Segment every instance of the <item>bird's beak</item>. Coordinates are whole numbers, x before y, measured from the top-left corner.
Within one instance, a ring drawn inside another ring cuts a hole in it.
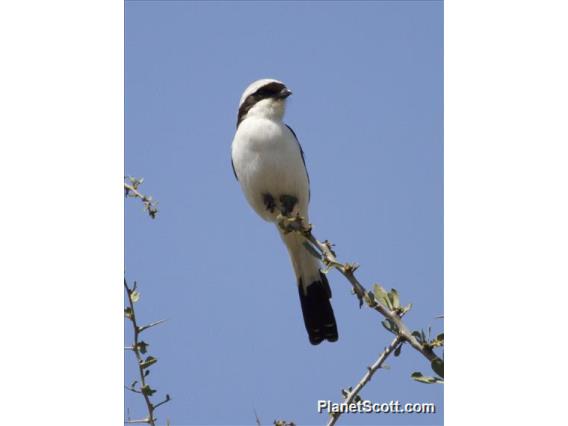
[[[283,99],[285,99],[292,94],[292,92],[286,88],[285,88],[281,90],[278,96],[278,98]]]

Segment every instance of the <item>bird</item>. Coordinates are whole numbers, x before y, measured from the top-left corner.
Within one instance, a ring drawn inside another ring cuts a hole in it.
[[[318,345],[323,341],[334,342],[338,340],[338,332],[334,312],[330,301],[332,294],[326,275],[321,272],[319,260],[310,253],[304,244],[306,239],[297,232],[284,233],[278,225],[278,214],[289,216],[299,215],[309,222],[308,208],[310,197],[310,184],[303,151],[298,139],[292,128],[283,122],[287,99],[292,93],[282,81],[266,78],[252,82],[245,90],[240,100],[237,118],[237,128],[231,146],[231,161],[234,174],[246,199],[254,211],[264,220],[275,224],[288,252],[295,275],[305,327],[311,344]]]

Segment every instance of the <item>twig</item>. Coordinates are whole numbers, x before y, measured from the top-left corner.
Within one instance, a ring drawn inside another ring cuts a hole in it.
[[[306,225],[302,217],[298,215],[292,217],[279,215],[278,220],[279,226],[286,232],[300,232],[322,256],[322,261],[326,267],[338,270],[350,283],[356,296],[358,297],[360,306],[365,302],[370,307],[392,322],[396,326],[397,334],[431,362],[439,358],[427,344],[419,342],[407,327],[401,320],[401,315],[397,311],[389,309],[382,304],[359,282],[354,273],[359,266],[355,264],[342,263],[337,260],[335,252],[332,249],[332,244],[328,241],[321,242],[315,238],[311,231],[312,225]]]
[[[124,386],[125,388],[126,389],[134,393],[137,393],[141,394],[142,392],[138,390],[133,387]]]
[[[132,299],[132,294],[135,289],[130,289],[125,278],[124,281],[124,286],[128,298],[130,309],[130,316],[129,318],[133,326],[134,338],[133,351],[136,357],[140,376],[141,389],[146,389],[145,374],[142,365],[144,361],[139,350],[139,337],[140,329],[137,324],[134,307],[134,302]],[[154,407],[150,400],[149,395],[145,392],[141,391],[147,406],[149,417],[144,421],[152,426],[155,426],[155,419],[153,414],[154,410]]]
[[[354,388],[350,388],[349,392],[345,392],[344,396],[345,398],[343,402],[349,405],[357,398],[359,393],[363,388],[371,379],[377,370],[382,367],[383,363],[394,350],[395,356],[397,355],[396,350],[400,351],[400,347],[405,343],[404,339],[399,333],[387,348],[380,354],[378,359],[369,367],[367,367],[367,372]],[[336,412],[330,414],[330,419],[327,426],[332,426],[335,424],[342,413],[340,412]],[[401,318],[405,315],[406,311],[400,313]]]
[[[431,362],[440,359],[433,351],[431,342],[419,341],[410,331],[402,321],[402,318],[409,308],[401,308],[390,304],[392,309],[383,304],[375,294],[367,291],[365,287],[359,282],[354,273],[359,268],[357,264],[342,263],[338,261],[330,241],[319,242],[312,233],[312,226],[304,223],[304,219],[300,215],[292,216],[279,215],[277,219],[279,227],[286,233],[293,232],[298,232],[307,240],[306,247],[313,254],[319,257],[325,266],[329,269],[336,269],[346,278],[351,285],[354,293],[359,300],[360,308],[364,303],[370,308],[380,313],[390,325],[389,328],[396,336],[389,346],[385,349],[356,386],[348,391],[344,391],[345,398],[344,402],[349,404],[353,402],[361,390],[370,380],[374,374],[383,364],[389,355],[403,344],[407,342]],[[333,426],[342,413],[332,413],[327,426]]]
[[[152,327],[156,326],[165,322],[167,320],[163,319],[162,319],[143,326],[139,328],[139,333]]]
[[[151,218],[154,220],[158,212],[157,206],[157,202],[153,200],[151,196],[148,196],[138,191],[138,186],[142,184],[143,179],[137,179],[129,176],[130,184],[124,182],[125,197],[139,198],[143,202],[145,210],[146,210]]]
[[[155,391],[146,383],[146,375],[150,371],[146,369],[157,361],[154,357],[148,357],[144,360],[142,354],[146,352],[146,348],[147,344],[139,339],[140,333],[149,328],[164,322],[164,320],[157,321],[142,327],[138,326],[134,308],[134,304],[138,298],[133,296],[136,288],[136,281],[131,289],[124,278],[124,286],[128,299],[129,307],[125,309],[125,315],[130,321],[133,327],[134,341],[131,346],[125,348],[125,350],[131,350],[135,355],[138,364],[140,385],[139,390],[133,386],[139,381],[135,381],[130,387],[125,386],[125,388],[135,393],[142,394],[146,404],[148,412],[148,418],[139,420],[127,420],[126,423],[144,423],[155,426],[155,422],[154,411],[160,406],[170,401],[171,399],[168,393],[164,400],[155,405],[151,402],[150,397]]]
[[[162,401],[154,406],[154,410],[155,409],[164,404],[170,401],[171,399],[169,395],[170,394],[166,394],[166,398]]]
[[[403,336],[397,335],[387,348],[383,351],[375,362],[368,368],[366,373],[355,387],[347,393],[343,402],[348,405],[352,403],[365,385],[369,382],[376,371],[380,368],[391,353],[404,343]],[[327,426],[334,426],[341,415],[341,411],[331,413]]]

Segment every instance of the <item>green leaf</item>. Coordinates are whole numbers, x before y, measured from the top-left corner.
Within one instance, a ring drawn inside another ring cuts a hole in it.
[[[395,290],[397,289],[391,289],[391,290],[388,295],[389,301],[390,301],[393,308],[394,309],[396,309],[400,307],[400,299],[397,291]]]
[[[442,334],[438,334],[435,339],[431,342],[431,346],[433,347],[437,347],[444,346],[444,333],[440,333]]]
[[[431,366],[433,371],[439,376],[443,378],[444,376],[444,362],[441,358],[437,358],[432,361]]]
[[[382,324],[386,329],[394,334],[398,334],[399,330],[397,325],[391,320],[390,319],[386,319],[381,322]]]
[[[135,303],[138,302],[138,301],[140,297],[140,293],[137,291],[132,291],[130,295],[131,300]]]
[[[407,313],[412,307],[413,306],[411,303],[401,308],[401,310],[403,315]]]
[[[382,299],[386,298],[387,294],[384,288],[381,286],[377,284],[374,284],[373,286],[373,290],[377,298]]]
[[[373,284],[373,289],[375,296],[380,303],[385,306],[390,310],[392,310],[392,306],[388,296],[388,294],[385,289],[381,286],[377,284]]]
[[[141,352],[139,353],[145,354],[147,351],[147,347],[150,345],[143,341],[140,341],[137,346],[137,349]]]
[[[131,319],[132,319],[132,309],[130,307],[126,307],[125,309],[124,307],[124,314],[126,318]]]
[[[141,368],[144,369],[145,369],[156,363],[158,361],[155,357],[151,356],[148,356],[145,360],[140,363]]]
[[[147,396],[151,396],[157,391],[155,390],[150,388],[150,386],[146,384],[146,385],[141,388],[141,392],[145,395]]]
[[[411,334],[421,343],[423,343],[422,338],[422,333],[419,331],[413,331]]]
[[[304,240],[303,245],[311,255],[320,260],[322,259],[322,257],[320,253],[316,250],[312,244],[307,241],[305,241]]]
[[[442,384],[444,383],[443,379],[442,379],[438,377],[431,377],[425,376],[420,372],[415,372],[411,374],[411,377],[415,380],[422,383],[429,384]]]

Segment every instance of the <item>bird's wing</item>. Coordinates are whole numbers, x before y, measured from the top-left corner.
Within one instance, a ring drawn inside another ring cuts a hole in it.
[[[286,125],[293,135],[298,145],[305,170],[308,181],[308,193],[309,195],[308,200],[310,199],[311,195],[309,187],[310,180],[305,161],[304,153],[300,143],[294,131],[290,126],[286,124]]]
[[[237,181],[238,181],[238,177],[236,173],[235,166],[234,168],[234,163],[231,155],[231,164],[233,172]]]

